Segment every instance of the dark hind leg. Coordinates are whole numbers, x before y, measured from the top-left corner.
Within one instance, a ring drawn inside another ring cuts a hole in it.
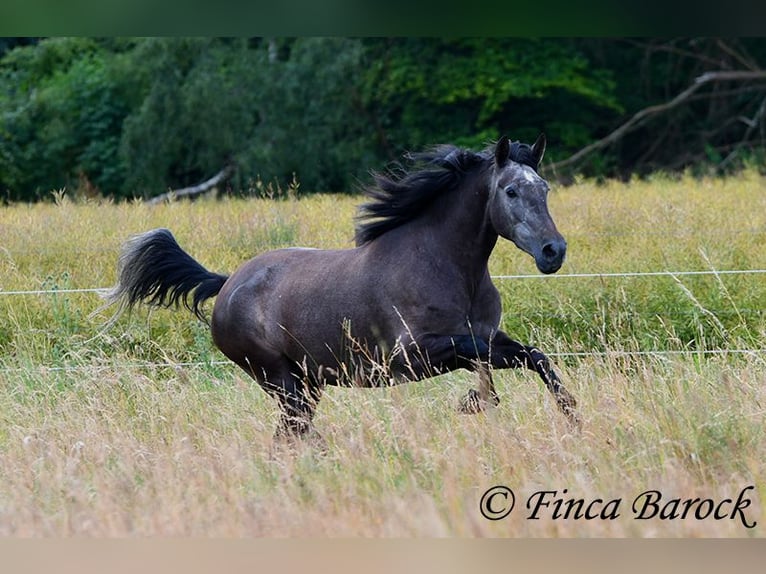
[[[280,419],[274,435],[275,442],[283,442],[303,438],[315,438],[321,443],[321,438],[313,428],[313,418],[324,387],[304,375],[299,366],[284,358],[271,357],[268,362],[264,361],[258,366],[251,364],[247,358],[237,362],[248,374],[258,382],[268,395],[276,399],[280,407]]]
[[[302,369],[295,363],[276,353],[265,353],[261,348],[259,353],[248,356],[229,356],[236,363],[264,389],[268,395],[277,400],[281,411],[278,425],[274,435],[274,447],[293,442],[299,439],[315,439],[319,445],[323,446],[321,438],[313,427],[313,418],[323,390],[322,385],[312,384],[310,380],[303,376]]]
[[[319,436],[313,425],[313,418],[323,390],[321,386],[314,384],[303,379],[293,378],[290,384],[286,385],[284,392],[280,394],[279,399],[282,410],[281,422],[276,432],[276,436],[299,437],[299,438]]]
[[[288,373],[278,377],[269,377],[261,384],[267,391],[278,400],[281,410],[280,420],[274,436],[275,440],[291,440],[297,438],[315,438],[321,440],[313,425],[313,418],[323,390],[322,386],[294,373]]]

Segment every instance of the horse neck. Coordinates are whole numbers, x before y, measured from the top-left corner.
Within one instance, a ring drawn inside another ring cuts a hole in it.
[[[452,262],[463,270],[466,274],[481,279],[486,272],[489,257],[497,241],[498,237],[489,220],[487,208],[489,189],[486,175],[480,169],[478,173],[468,175],[463,183],[436,199],[427,213],[416,221],[421,231],[427,233],[427,243],[437,249],[441,257]]]

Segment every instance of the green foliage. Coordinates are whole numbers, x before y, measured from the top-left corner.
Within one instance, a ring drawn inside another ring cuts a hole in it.
[[[152,38],[140,41],[124,60],[124,73],[135,78],[137,96],[133,112],[125,119],[120,150],[120,157],[127,171],[122,193],[129,196],[151,196],[166,191],[168,187],[182,187],[195,184],[218,172],[226,163],[236,160],[242,149],[254,139],[257,120],[256,98],[258,73],[255,54],[250,51],[245,40],[184,39]]]
[[[2,111],[0,118],[0,180],[12,199],[40,198],[55,189],[81,187],[109,194],[122,184],[123,171],[117,156],[121,125],[128,108],[124,98],[123,78],[114,75],[110,69],[111,56],[98,42],[87,39],[58,39],[43,42],[38,45],[12,50],[2,63],[0,104]]]
[[[260,47],[257,56],[262,75],[256,88],[259,123],[255,139],[244,147],[242,164],[250,177],[257,174],[264,181],[290,182],[294,175],[303,186],[318,191],[341,191],[350,189],[353,176],[360,176],[373,165],[372,158],[366,150],[369,145],[369,126],[363,121],[358,92],[353,80],[362,74],[362,46],[358,40],[338,38],[300,38],[295,40],[269,41]]]
[[[410,39],[398,41],[370,41],[371,63],[365,86],[368,103],[383,106],[382,118],[397,146],[423,146],[438,141],[452,141],[472,147],[480,147],[503,132],[508,132],[516,139],[532,139],[558,115],[558,132],[551,135],[568,147],[581,145],[584,139],[577,127],[584,119],[569,110],[586,104],[594,109],[620,111],[620,106],[613,96],[614,83],[610,71],[593,69],[572,41],[556,40],[474,38],[454,40]],[[560,99],[557,115],[544,103],[551,96]]]
[[[721,69],[759,69],[766,56],[764,40],[672,39],[458,38],[306,38],[50,38],[0,43],[0,194],[8,201],[47,199],[54,190],[120,199],[151,196],[202,182],[230,164],[236,168],[227,191],[252,195],[299,180],[302,191],[352,192],[371,170],[401,157],[404,152],[448,142],[478,149],[503,134],[528,142],[544,131],[549,141],[547,161],[560,160],[607,134],[639,110],[674,97],[705,71]],[[614,145],[588,157],[574,168],[585,175],[626,177],[658,170],[727,171],[747,165],[762,165],[763,89],[758,85],[719,84],[667,113],[649,119]]]

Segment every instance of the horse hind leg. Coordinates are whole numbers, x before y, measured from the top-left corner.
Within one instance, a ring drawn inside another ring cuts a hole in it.
[[[289,443],[293,444],[298,440],[306,440],[319,446],[324,450],[324,441],[313,425],[313,418],[323,390],[322,385],[307,377],[300,376],[289,371],[284,371],[272,377],[266,376],[261,384],[267,392],[278,400],[281,409],[280,418],[274,437],[274,443]]]

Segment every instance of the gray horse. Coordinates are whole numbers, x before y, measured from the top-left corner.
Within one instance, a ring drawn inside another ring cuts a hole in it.
[[[291,248],[265,252],[245,263],[231,277],[209,272],[179,247],[169,230],[157,229],[133,237],[125,244],[119,262],[119,281],[106,298],[128,310],[140,301],[159,306],[184,305],[204,321],[200,304],[217,295],[210,325],[215,345],[281,403],[282,417],[276,436],[300,436],[312,430],[312,419],[325,385],[373,387],[423,379],[458,368],[478,370],[483,384],[460,401],[463,412],[477,412],[498,400],[489,369],[526,367],[537,372],[568,419],[577,422],[574,399],[564,388],[543,352],[519,343],[500,330],[501,300],[488,272],[488,259],[500,235],[531,255],[541,273],[555,273],[565,260],[566,244],[551,218],[547,206],[548,183],[536,172],[545,150],[545,138],[542,134],[532,146],[501,138],[495,146],[479,153],[446,145],[411,157],[412,167],[397,174],[377,174],[356,220],[356,248],[338,250]]]

